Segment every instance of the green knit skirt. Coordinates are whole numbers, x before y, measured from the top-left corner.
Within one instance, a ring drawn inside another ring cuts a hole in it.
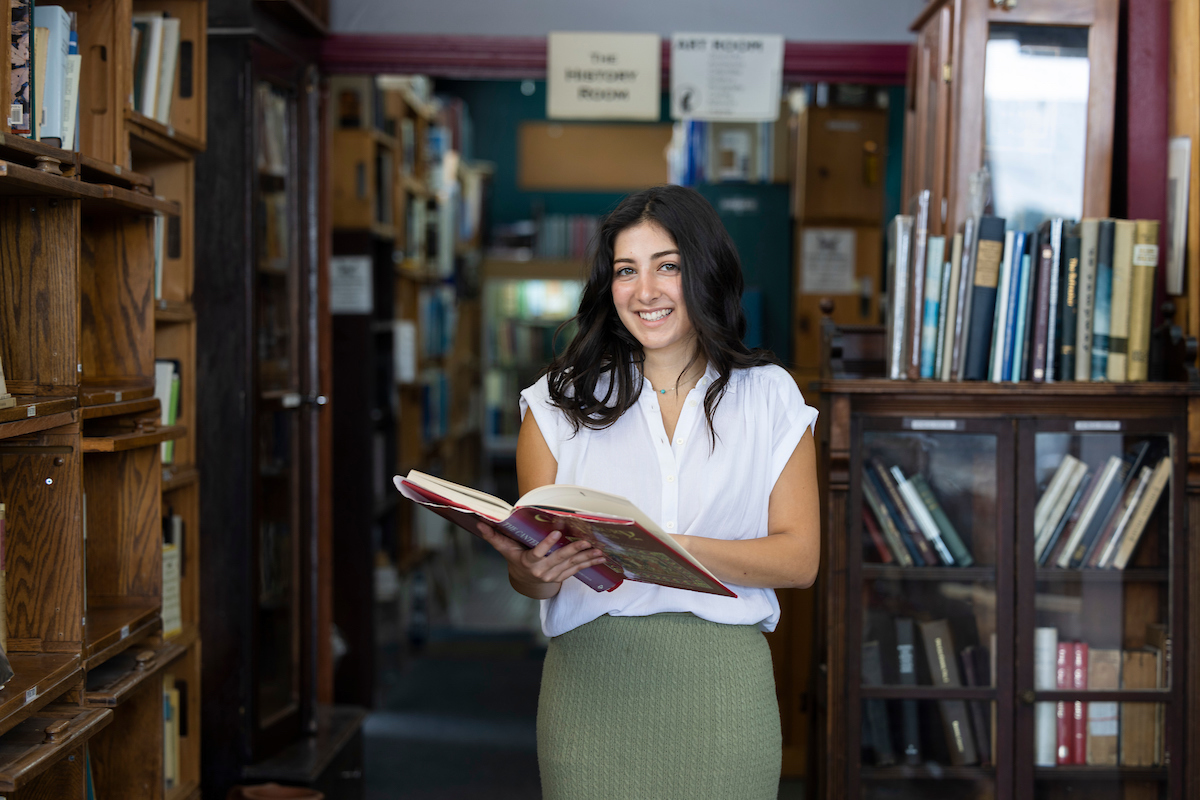
[[[584,800],[619,797],[658,800],[718,798],[722,800],[776,800],[781,767],[781,729],[770,653],[764,636],[754,627],[713,623],[686,613],[667,613],[644,617],[601,617],[551,640],[545,660],[538,709],[537,738],[543,800]]]

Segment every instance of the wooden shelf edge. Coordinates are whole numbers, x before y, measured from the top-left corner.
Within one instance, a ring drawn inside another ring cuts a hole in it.
[[[94,669],[108,659],[139,642],[161,627],[160,608],[159,602],[147,600],[145,604],[122,606],[109,606],[101,605],[88,609],[88,626],[85,634],[84,651],[88,669]],[[94,631],[96,635],[92,636],[95,617],[112,617],[104,627]]]
[[[75,422],[79,419],[78,406],[75,398],[37,398],[23,404],[19,398],[15,408],[0,410],[0,440],[11,438],[54,428]]]
[[[114,181],[127,184],[126,188],[141,187],[152,190],[153,180],[149,177],[125,168],[121,165],[105,162],[87,155],[79,154],[79,161],[83,178],[87,177],[89,172],[97,172],[105,179],[101,181],[87,181],[91,183],[101,183],[110,184]]]
[[[154,396],[154,385],[151,379],[132,379],[123,381],[84,381],[79,387],[79,402],[81,406],[101,405],[150,397]]]
[[[103,199],[103,191],[98,187],[67,177],[53,174],[11,162],[0,160],[0,194],[24,196],[37,196],[67,199],[84,199],[99,200]]]
[[[157,445],[165,441],[179,439],[187,434],[186,426],[176,425],[174,426],[162,426],[153,430],[116,434],[109,436],[86,436],[82,438],[82,453],[108,453],[119,452]]]
[[[15,675],[0,693],[0,734],[6,732],[57,698],[82,676],[82,664],[78,654],[32,653],[14,652],[9,654],[9,659]]]
[[[81,410],[81,418],[87,420],[150,411],[158,408],[158,400],[153,397],[148,397],[111,403],[85,406]]]
[[[113,720],[112,709],[91,709],[63,705],[46,707],[42,711],[42,716],[71,720],[71,726],[62,736],[61,741],[26,750],[19,756],[6,763],[0,764],[0,792],[16,792],[24,785],[50,768],[73,749],[89,739]],[[29,731],[40,736],[41,730]]]
[[[1111,383],[1066,381],[1050,383],[993,383],[985,381],[950,382],[930,380],[840,379],[818,381],[817,386],[820,392],[832,394],[893,394],[899,391],[912,395],[997,396],[1055,396],[1082,397],[1161,396],[1187,396],[1200,393],[1200,388],[1186,383],[1156,382]]]
[[[158,300],[155,306],[155,321],[159,323],[177,323],[194,322],[196,317],[193,305],[189,302]]]
[[[184,150],[186,155],[193,155],[205,150],[205,143],[201,140],[176,130],[173,126],[164,124],[132,109],[125,108],[125,119],[127,130],[132,134],[152,145],[157,145],[168,151]]]
[[[165,640],[162,644],[146,650],[152,650],[155,654],[151,663],[143,669],[132,666],[106,686],[94,689],[85,689],[83,698],[85,707],[118,707],[140,690],[145,682],[160,674],[187,653],[187,648],[179,643]]]
[[[70,151],[48,145],[42,142],[19,135],[0,131],[0,158],[8,159],[10,151],[16,159],[23,158],[31,161],[41,156],[57,159],[61,164],[61,168],[66,176],[71,176],[82,159],[82,155],[76,151]]]

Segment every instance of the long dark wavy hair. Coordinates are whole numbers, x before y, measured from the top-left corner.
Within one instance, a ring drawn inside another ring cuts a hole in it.
[[[578,331],[564,351],[547,367],[550,401],[565,413],[577,433],[580,428],[601,429],[609,427],[636,403],[643,387],[641,371],[644,355],[641,345],[619,319],[611,293],[614,270],[614,244],[619,233],[642,222],[655,222],[673,239],[679,251],[684,303],[696,336],[697,351],[683,372],[698,360],[705,359],[720,376],[707,388],[703,407],[713,446],[717,438],[712,419],[734,369],[779,363],[769,351],[744,346],[746,323],[741,304],[744,281],[737,250],[712,206],[694,189],[664,184],[628,196],[602,222],[589,248],[590,272],[574,321]],[[603,393],[598,388],[608,379]]]

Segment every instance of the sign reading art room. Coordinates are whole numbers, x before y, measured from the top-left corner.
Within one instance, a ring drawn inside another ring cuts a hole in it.
[[[671,113],[673,118],[718,121],[775,121],[780,108],[784,43],[782,35],[699,34],[677,33],[672,36],[671,53]]]
[[[661,98],[661,40],[656,34],[622,34],[553,32],[548,38],[547,83],[547,116],[551,119],[602,119],[659,120]]]

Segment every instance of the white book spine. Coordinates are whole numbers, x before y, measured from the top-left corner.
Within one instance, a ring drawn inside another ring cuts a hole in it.
[[[1057,687],[1056,666],[1058,638],[1056,627],[1040,627],[1035,629],[1034,642],[1034,689],[1054,691]],[[1052,767],[1056,765],[1057,723],[1056,712],[1056,704],[1052,702],[1037,702],[1035,706],[1035,765],[1042,767]]]
[[[1088,474],[1087,464],[1078,461],[1073,465],[1070,477],[1064,485],[1063,490],[1053,507],[1049,511],[1045,520],[1043,529],[1038,533],[1036,540],[1035,557],[1039,560],[1054,531],[1058,528],[1065,513],[1081,484]]]
[[[1137,486],[1128,504],[1123,511],[1122,515],[1115,527],[1112,535],[1096,564],[1098,568],[1105,568],[1110,562],[1112,557],[1138,506],[1153,475],[1153,470],[1149,467],[1142,467]]]
[[[897,482],[898,487],[910,511],[925,537],[934,548],[942,562],[946,565],[951,565],[955,563],[952,555],[943,541],[940,531],[916,489],[897,467],[892,467],[892,472]]]
[[[1011,263],[1013,251],[1014,231],[1006,231],[1002,256],[1000,265],[990,357],[989,378],[991,382],[1001,382],[1003,373],[1004,335],[1007,324],[1008,300],[1012,274]]]
[[[1070,565],[1071,557],[1090,524],[1102,499],[1106,494],[1121,464],[1121,460],[1113,455],[1106,464],[1100,479],[1086,507],[1081,513],[1068,541],[1057,559],[1056,564],[1059,568],[1066,568]]]
[[[169,124],[171,107],[174,94],[181,29],[181,19],[168,17],[162,20],[162,45],[161,66],[154,118],[159,122],[165,125]]]
[[[48,28],[47,51],[45,59],[44,92],[39,89],[43,107],[38,109],[39,121],[38,131],[40,139],[61,139],[63,124],[63,107],[68,53],[70,44],[70,16],[63,7],[54,5],[37,5],[34,10],[34,22],[36,27]]]
[[[134,15],[133,20],[147,22],[147,30],[146,34],[149,38],[146,51],[146,59],[142,65],[142,96],[138,99],[138,111],[149,118],[154,116],[158,90],[158,80],[161,66],[163,18],[160,14],[151,14],[147,15]]]
[[[62,135],[63,149],[70,150],[75,149],[75,135],[77,128],[78,104],[82,59],[82,54],[68,54],[66,65],[66,77],[63,104]]]
[[[1040,531],[1044,524],[1050,508],[1056,503],[1071,470],[1077,459],[1067,453],[1063,458],[1044,492],[1035,505],[1035,531]]]

